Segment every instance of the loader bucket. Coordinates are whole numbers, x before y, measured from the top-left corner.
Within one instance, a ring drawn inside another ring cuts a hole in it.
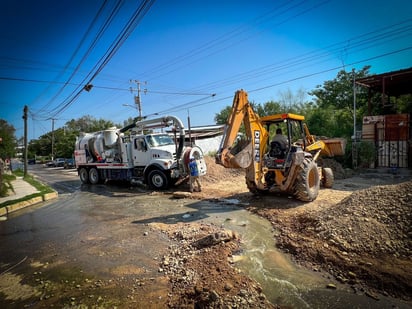
[[[325,144],[325,148],[321,151],[321,155],[332,157],[335,156],[341,156],[345,154],[346,140],[342,138],[333,138],[331,139],[326,139],[322,140]]]

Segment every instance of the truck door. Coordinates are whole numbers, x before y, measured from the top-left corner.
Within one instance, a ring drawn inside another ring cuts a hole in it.
[[[148,165],[151,159],[151,154],[150,149],[146,142],[144,138],[144,136],[137,136],[133,141],[132,151],[133,161],[133,165],[136,166],[144,166]]]

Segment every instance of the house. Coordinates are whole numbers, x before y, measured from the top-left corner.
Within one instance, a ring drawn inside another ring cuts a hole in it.
[[[185,144],[187,146],[195,145],[201,148],[205,155],[210,154],[216,153],[219,148],[223,135],[225,125],[208,125],[206,126],[197,126],[186,129]],[[168,130],[167,133],[172,134],[172,131]]]
[[[391,108],[391,97],[397,98],[403,95],[412,94],[412,68],[402,70],[396,71],[361,78],[356,80],[357,84],[368,88],[368,116],[363,117],[362,132],[362,140],[370,142],[374,144],[376,153],[374,167],[408,168],[412,168],[412,137],[411,112],[402,114],[371,115],[372,107],[373,104],[382,104],[382,110]],[[381,102],[372,102],[373,95],[377,93],[381,94]]]

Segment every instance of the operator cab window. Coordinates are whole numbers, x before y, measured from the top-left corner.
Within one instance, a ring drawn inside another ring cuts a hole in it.
[[[139,151],[147,151],[146,143],[143,137],[139,137],[134,140],[134,148]]]

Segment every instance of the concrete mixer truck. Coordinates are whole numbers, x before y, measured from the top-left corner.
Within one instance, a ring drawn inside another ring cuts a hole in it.
[[[159,118],[139,121],[120,129],[114,127],[102,131],[90,133],[82,133],[76,140],[74,153],[77,171],[81,181],[85,184],[98,184],[110,180],[127,181],[131,183],[143,183],[156,190],[161,190],[181,183],[187,179],[190,173],[188,165],[191,158],[195,159],[200,175],[205,175],[207,169],[201,148],[197,146],[185,147],[185,129],[180,119],[172,115]],[[172,127],[172,135],[160,132],[155,133],[156,129],[164,128]]]

